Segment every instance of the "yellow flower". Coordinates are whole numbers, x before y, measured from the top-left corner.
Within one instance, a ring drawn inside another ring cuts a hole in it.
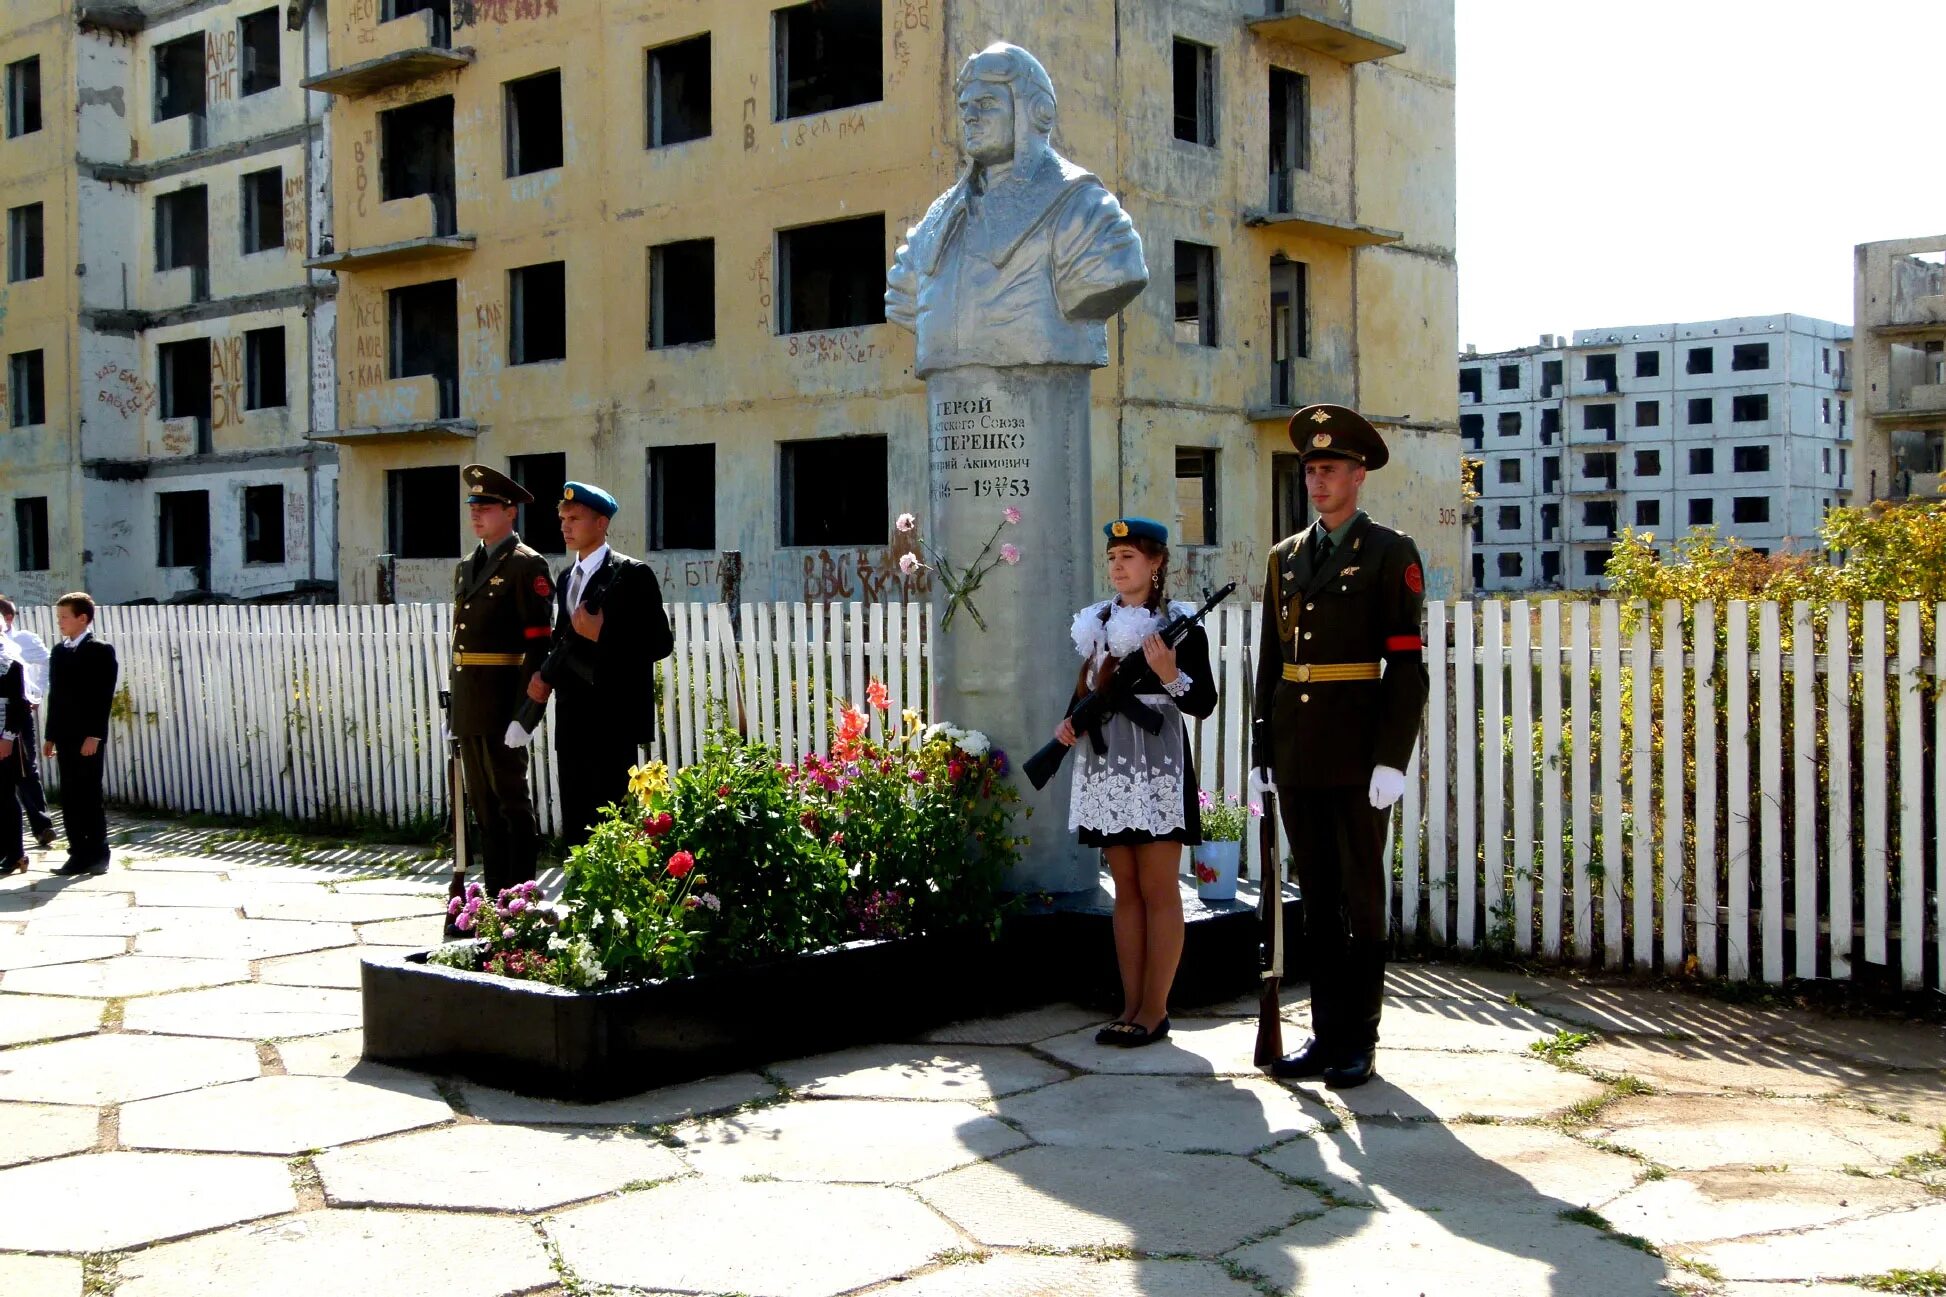
[[[630,795],[639,799],[645,799],[652,794],[669,791],[670,783],[666,766],[659,760],[642,765],[630,767],[627,787]]]
[[[918,728],[919,714],[915,709],[908,708],[901,711],[901,721],[904,728],[909,732]]]

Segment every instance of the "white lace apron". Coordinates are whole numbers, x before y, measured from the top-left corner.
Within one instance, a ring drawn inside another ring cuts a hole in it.
[[[1152,735],[1119,712],[1101,727],[1108,751],[1097,753],[1090,737],[1080,736],[1076,744],[1069,819],[1069,831],[1085,828],[1108,834],[1135,829],[1163,837],[1185,828],[1184,780],[1186,768],[1182,715],[1173,700],[1164,694],[1140,694],[1138,700],[1154,708],[1162,717],[1161,732]]]

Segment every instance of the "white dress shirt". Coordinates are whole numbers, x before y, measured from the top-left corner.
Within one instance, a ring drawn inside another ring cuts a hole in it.
[[[27,694],[30,702],[36,704],[44,702],[46,696],[48,667],[50,652],[39,636],[32,631],[16,627],[6,635],[16,648],[27,670]]]
[[[589,555],[578,560],[571,570],[567,584],[568,596],[567,608],[570,616],[578,605],[590,579],[606,559],[611,547],[604,543]]]

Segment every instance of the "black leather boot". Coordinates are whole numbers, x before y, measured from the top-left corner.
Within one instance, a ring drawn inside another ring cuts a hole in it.
[[[1354,942],[1348,954],[1341,983],[1344,989],[1345,1039],[1347,1043],[1335,1063],[1321,1074],[1327,1086],[1334,1089],[1352,1088],[1368,1082],[1375,1073],[1375,1049],[1383,1003],[1385,952],[1383,944],[1370,945]]]

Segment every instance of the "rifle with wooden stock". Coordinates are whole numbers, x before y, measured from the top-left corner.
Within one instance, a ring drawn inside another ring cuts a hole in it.
[[[1261,885],[1259,910],[1262,924],[1265,966],[1262,970],[1258,1026],[1253,1062],[1259,1067],[1266,1066],[1283,1055],[1280,991],[1284,957],[1282,885],[1283,867],[1278,857],[1275,794],[1266,787],[1260,795],[1263,814],[1260,821],[1259,876]]]
[[[450,732],[451,692],[443,689],[438,692],[439,705],[447,717],[447,769],[449,804],[451,808],[454,851],[453,870],[448,892],[449,900],[458,899],[464,904],[467,871],[470,858],[462,763],[460,753],[460,740]],[[457,928],[449,908],[443,935],[445,940],[463,939],[466,935]]]

